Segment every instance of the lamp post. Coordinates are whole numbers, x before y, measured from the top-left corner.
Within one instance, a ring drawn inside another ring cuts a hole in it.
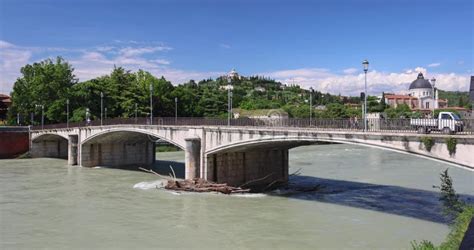
[[[69,128],[69,99],[67,99],[66,102],[66,107],[67,117],[66,121],[67,125],[67,128]]]
[[[309,105],[310,109],[310,126],[312,126],[312,109],[313,105],[312,102],[312,98],[314,90],[311,86],[310,88],[310,107]]]
[[[86,125],[89,126],[91,121],[90,118],[90,112],[89,108],[86,108]]]
[[[435,87],[436,79],[434,77],[431,79],[432,85],[432,90],[433,106],[432,116],[434,119],[435,113],[435,109],[437,105],[437,100],[435,91]]]
[[[153,86],[151,82],[150,85],[150,125],[154,124],[153,123],[153,102],[152,98],[153,92]]]
[[[100,92],[101,104],[101,119],[100,117],[101,127],[103,124],[103,99],[104,95],[103,92]]]
[[[135,103],[135,125],[137,122],[137,103]]]
[[[104,121],[108,120],[107,119],[107,112],[108,110],[106,106],[104,109]]]
[[[176,96],[174,100],[175,100],[175,126],[177,123],[178,110],[177,112],[178,109],[177,105],[178,103],[178,99]]]
[[[229,75],[227,79],[227,83],[228,83],[227,87],[228,93],[228,126],[230,126],[232,114],[232,90],[231,92],[232,86],[231,84],[232,80],[232,75]]]
[[[44,106],[45,105],[41,104],[42,105],[36,104],[35,107],[41,107],[42,114],[41,117],[41,127],[43,130],[44,126]]]
[[[366,60],[362,61],[363,67],[365,78],[365,87],[364,104],[364,131],[367,131],[367,73],[369,65],[369,62]]]

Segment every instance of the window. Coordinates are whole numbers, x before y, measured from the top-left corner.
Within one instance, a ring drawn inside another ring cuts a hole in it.
[[[451,120],[451,116],[448,114],[442,114],[441,119],[446,119]]]
[[[426,109],[427,109],[431,108],[429,107],[430,105],[429,104],[431,103],[427,102],[426,103]]]

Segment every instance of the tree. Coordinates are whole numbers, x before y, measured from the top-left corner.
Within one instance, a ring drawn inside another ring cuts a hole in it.
[[[460,213],[463,211],[464,203],[460,200],[459,196],[455,191],[453,187],[453,183],[451,178],[448,173],[448,168],[440,174],[441,186],[437,187],[441,191],[441,195],[439,199],[443,204],[445,214],[452,218],[456,217]]]
[[[66,118],[66,100],[70,95],[70,88],[76,84],[77,80],[74,75],[72,66],[61,57],[57,57],[54,61],[49,58],[38,63],[28,64],[21,68],[22,76],[18,78],[14,84],[13,90],[11,94],[12,98],[12,105],[9,111],[9,122],[13,124],[16,118],[16,114],[20,114],[24,117],[29,117],[30,114],[34,114],[37,118],[41,111],[36,105],[44,105],[45,119],[45,123],[54,123],[65,122]],[[22,123],[27,125],[31,124],[30,119],[25,119]]]

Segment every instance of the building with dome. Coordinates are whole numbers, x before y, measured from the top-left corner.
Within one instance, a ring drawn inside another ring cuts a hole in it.
[[[430,80],[425,79],[422,73],[419,73],[417,77],[410,85],[408,90],[409,94],[408,95],[386,94],[384,95],[385,103],[392,107],[396,107],[401,104],[407,104],[412,110],[425,111],[431,111],[435,109],[446,108],[447,106],[447,100],[441,99],[438,98],[438,92],[435,86],[435,80],[434,78]]]

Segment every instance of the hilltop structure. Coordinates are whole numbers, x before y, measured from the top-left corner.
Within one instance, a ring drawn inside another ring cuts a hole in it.
[[[448,101],[445,99],[438,99],[438,91],[434,85],[436,80],[434,78],[430,81],[424,78],[423,74],[419,73],[417,78],[410,84],[409,89],[409,94],[405,95],[399,94],[384,94],[385,103],[392,107],[396,107],[401,104],[407,104],[412,110],[423,111],[431,111],[434,109],[440,109],[448,107]]]

